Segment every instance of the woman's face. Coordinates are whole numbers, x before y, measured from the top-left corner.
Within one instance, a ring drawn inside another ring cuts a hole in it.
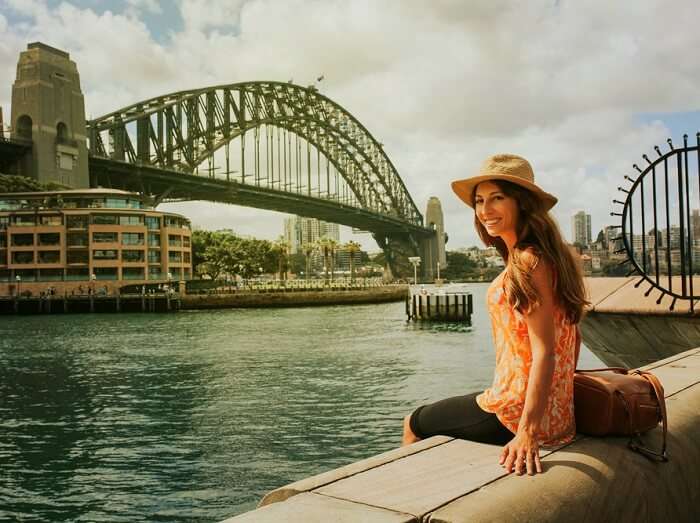
[[[518,217],[518,206],[515,199],[505,194],[495,183],[486,181],[479,184],[476,189],[475,196],[475,207],[476,215],[481,224],[485,227],[489,235],[493,237],[501,237],[504,235],[515,235]]]

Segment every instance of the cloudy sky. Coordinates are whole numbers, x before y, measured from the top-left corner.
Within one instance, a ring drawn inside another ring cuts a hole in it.
[[[582,208],[592,215],[594,234],[610,221],[611,201],[625,174],[632,174],[631,165],[669,137],[680,143],[684,132],[694,138],[700,127],[700,74],[696,54],[700,44],[696,1],[623,1],[562,1],[364,0],[169,0],[0,0],[0,104],[9,116],[11,91],[18,54],[36,39],[69,52],[79,67],[88,117],[95,117],[146,98],[182,89],[253,80],[289,80],[306,86],[323,73],[320,91],[347,109],[381,142],[422,211],[430,195],[441,198],[451,249],[477,244],[470,211],[453,196],[448,182],[474,173],[485,156],[499,152],[513,152],[529,158],[541,185],[561,199],[554,212],[567,239],[571,236],[571,215]],[[193,202],[171,206],[205,228],[229,227],[243,234],[272,239],[281,234],[284,215],[253,209]],[[354,236],[344,229],[343,239],[357,239],[373,251],[377,248],[370,236]]]

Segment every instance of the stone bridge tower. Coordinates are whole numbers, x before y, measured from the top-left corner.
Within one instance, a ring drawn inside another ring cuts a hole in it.
[[[439,262],[441,272],[447,266],[445,245],[447,241],[447,236],[444,229],[444,219],[440,200],[436,197],[430,197],[428,201],[425,216],[425,223],[428,228],[432,228],[435,232],[435,236],[423,242],[423,249],[421,262],[422,266],[423,274],[426,279],[431,280],[437,277],[437,266]]]
[[[11,118],[13,139],[33,142],[32,152],[25,156],[21,171],[23,175],[34,178],[43,183],[54,182],[74,188],[89,188],[88,160],[84,100],[80,87],[79,75],[75,62],[71,61],[68,53],[35,41],[29,44],[27,50],[21,53],[18,61],[16,79],[13,85]]]

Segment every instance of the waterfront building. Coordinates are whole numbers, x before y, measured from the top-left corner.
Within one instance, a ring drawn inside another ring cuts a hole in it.
[[[340,241],[339,224],[327,222],[318,219],[298,216],[292,216],[284,220],[284,239],[290,246],[290,254],[303,253],[303,246],[306,244],[313,244],[321,238],[326,237],[330,238],[336,241]]]
[[[111,189],[81,189],[62,191],[0,194],[0,295],[30,292],[34,295],[51,287],[59,294],[100,290],[111,293],[127,285],[161,284],[192,279],[190,222],[181,215],[156,211],[137,194]]]
[[[585,213],[585,211],[580,211],[572,217],[572,242],[587,246],[591,243],[592,238],[591,223],[591,215]]]

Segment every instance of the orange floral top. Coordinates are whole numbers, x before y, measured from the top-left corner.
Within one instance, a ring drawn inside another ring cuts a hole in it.
[[[504,426],[516,434],[524,406],[532,357],[527,325],[524,316],[507,305],[503,285],[505,270],[490,285],[487,292],[487,304],[492,326],[492,331],[496,354],[496,368],[492,385],[476,398],[477,403],[484,411],[495,413]],[[537,437],[542,446],[558,445],[570,442],[575,435],[575,425],[573,395],[573,380],[575,367],[576,325],[568,322],[561,308],[555,305],[555,367],[548,402]]]

